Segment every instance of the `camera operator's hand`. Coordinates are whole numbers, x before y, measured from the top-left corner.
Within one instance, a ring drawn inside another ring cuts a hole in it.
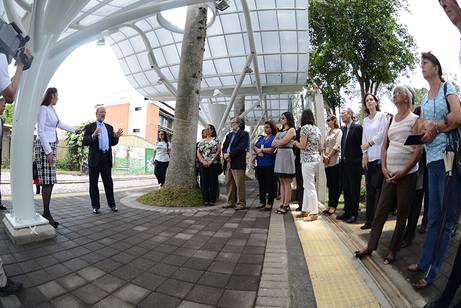
[[[21,54],[25,53],[24,54],[30,59],[31,55],[31,53],[30,49],[26,47],[26,48],[23,49],[25,50],[21,50],[16,59],[18,67],[21,65],[24,66],[24,63],[22,61]]]
[[[101,129],[100,128],[96,128],[96,129],[92,136],[94,137],[92,138],[97,138],[100,134],[101,133]]]

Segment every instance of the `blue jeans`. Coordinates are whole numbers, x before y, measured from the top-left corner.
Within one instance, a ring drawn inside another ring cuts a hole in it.
[[[452,230],[457,207],[457,199],[459,195],[460,187],[460,181],[457,172],[457,167],[453,168],[451,195],[447,222],[445,226],[444,233],[440,248],[434,263],[429,273],[427,272],[429,268],[430,263],[437,238],[438,229],[442,211],[445,182],[445,169],[443,160],[428,163],[428,177],[429,197],[428,222],[429,226],[422,250],[422,256],[417,264],[418,268],[426,271],[423,278],[429,283],[433,282],[437,275],[442,265],[446,251],[449,245],[452,234]]]

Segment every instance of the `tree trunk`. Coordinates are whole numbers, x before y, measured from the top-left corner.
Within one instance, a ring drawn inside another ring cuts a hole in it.
[[[166,178],[165,187],[174,188],[192,189],[196,187],[195,167],[196,149],[197,129],[199,113],[200,89],[202,74],[203,56],[206,32],[207,8],[205,4],[188,6],[184,35],[182,43],[180,66],[175,114],[175,118],[173,124],[174,137],[172,143],[171,158]]]

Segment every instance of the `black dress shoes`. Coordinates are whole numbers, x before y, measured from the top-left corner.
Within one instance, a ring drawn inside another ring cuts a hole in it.
[[[347,214],[343,214],[341,215],[336,217],[336,219],[341,220],[345,220],[349,218],[349,215]]]
[[[0,199],[0,210],[6,210],[7,209],[4,205]]]
[[[367,221],[364,225],[359,228],[363,230],[370,229],[371,229],[372,224]]]
[[[352,216],[348,219],[347,219],[346,223],[352,223],[356,222],[357,218],[356,216]]]
[[[414,236],[412,239],[406,240],[405,239],[402,241],[401,248],[405,248],[409,246],[412,242],[414,240]]]
[[[426,230],[426,226],[425,225],[421,225],[421,227],[419,231],[419,234],[424,234]]]
[[[93,213],[95,214],[99,214],[99,209],[93,208]]]

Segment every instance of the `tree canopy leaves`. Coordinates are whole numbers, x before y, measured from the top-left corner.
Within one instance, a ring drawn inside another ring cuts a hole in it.
[[[393,84],[399,76],[408,76],[408,72],[415,68],[418,60],[416,53],[416,43],[404,25],[399,24],[398,19],[400,10],[407,10],[407,0],[311,0],[309,10],[310,59],[309,68],[309,79],[312,84],[319,87],[323,91],[326,107],[333,108],[340,106],[342,102],[340,90],[346,88],[352,81],[356,81],[360,86],[362,96],[368,92],[376,94],[380,87]]]

